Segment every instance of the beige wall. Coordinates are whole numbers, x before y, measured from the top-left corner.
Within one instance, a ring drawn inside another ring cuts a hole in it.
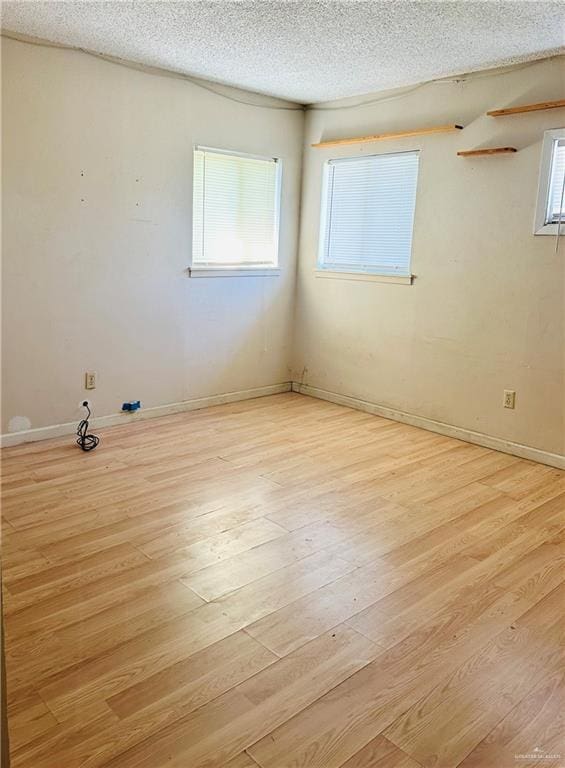
[[[310,385],[556,453],[565,453],[564,402],[565,311],[565,237],[556,256],[554,238],[532,235],[543,130],[565,126],[564,110],[539,112],[524,116],[494,119],[484,115],[487,109],[564,97],[565,67],[563,59],[548,61],[505,74],[484,74],[465,83],[431,83],[403,97],[360,108],[310,112],[306,124],[294,377]],[[417,277],[412,286],[315,278],[322,164],[330,157],[421,149],[413,249],[413,272]],[[455,122],[466,126],[460,133],[320,150],[309,148],[313,141]],[[457,158],[456,151],[487,146],[512,145],[519,150],[518,154],[474,159]],[[515,411],[502,408],[503,389],[517,390]]]
[[[234,103],[179,79],[135,71],[76,52],[48,49],[3,39],[3,433],[16,415],[28,419],[31,429],[78,419],[78,402],[89,394],[98,417],[118,412],[123,401],[140,398],[146,407],[288,381],[295,272],[303,113],[256,108]],[[189,279],[186,270],[191,250],[192,148],[195,142],[283,158],[283,195],[281,215],[281,277]],[[98,387],[90,394],[82,388],[86,370],[97,371]],[[229,94],[270,104],[275,101],[225,89]]]

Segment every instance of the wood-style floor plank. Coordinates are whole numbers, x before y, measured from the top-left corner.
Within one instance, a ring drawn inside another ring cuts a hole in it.
[[[10,742],[12,750],[17,750],[40,735],[57,726],[57,720],[37,693],[31,687],[26,691],[21,691],[16,701],[8,706],[8,713],[10,725]]]
[[[460,764],[461,768],[485,768],[490,765],[499,768],[513,768],[517,763],[528,766],[540,764],[558,768],[564,764],[565,738],[565,671],[561,669],[553,672],[542,679],[496,726]]]
[[[547,607],[544,613],[533,611],[519,619],[458,668],[448,679],[444,679],[385,730],[386,737],[423,765],[446,768],[463,760],[535,685],[540,676],[546,671],[558,670],[564,659],[565,622],[559,612],[559,605],[565,598],[565,591],[557,589],[554,594],[542,601]]]
[[[343,764],[342,768],[421,768],[419,764],[383,736],[379,735]]]
[[[70,437],[17,446],[3,450],[2,485],[4,605],[12,766],[20,768],[508,768],[529,763],[524,755],[537,748],[544,765],[561,766],[564,704],[560,646],[565,516],[565,472],[340,406],[289,393],[100,430],[101,444],[93,454],[81,454]]]
[[[437,684],[438,679],[449,677],[496,636],[529,610],[533,613],[532,622],[545,620],[548,611],[536,589],[515,597],[510,610],[507,598],[500,588],[490,588],[465,605],[453,607],[424,625],[417,631],[340,684],[248,749],[251,755],[259,762],[274,767],[293,765],[315,766],[319,768],[337,768],[369,742],[377,734],[382,732]],[[555,610],[562,594],[554,597],[551,606]]]
[[[255,676],[176,723],[151,742],[145,742],[109,764],[113,768],[146,768],[168,764],[177,767],[189,765],[198,768],[207,765],[221,765],[243,750],[245,746],[267,733],[372,660],[381,650],[350,628],[342,626],[319,637]]]
[[[252,759],[248,753],[242,751],[242,753],[225,764],[224,768],[257,768],[257,763]]]

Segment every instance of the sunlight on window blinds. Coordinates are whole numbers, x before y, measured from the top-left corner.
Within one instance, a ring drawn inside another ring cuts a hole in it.
[[[279,176],[278,171],[279,164],[276,160],[229,154],[221,151],[197,148],[194,153],[193,246],[193,265],[224,266],[277,266]]]
[[[558,223],[561,209],[563,186],[565,174],[565,139],[560,139],[555,141],[553,147],[551,172],[546,219],[546,223]],[[562,221],[565,218],[562,213]]]
[[[331,160],[326,167],[319,264],[322,268],[341,271],[364,272],[387,275],[409,275],[419,156],[419,152],[404,152],[365,157]]]

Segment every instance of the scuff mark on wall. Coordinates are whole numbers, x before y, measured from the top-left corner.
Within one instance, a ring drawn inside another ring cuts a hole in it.
[[[8,431],[11,433],[29,430],[31,427],[31,421],[27,417],[23,416],[15,416],[10,419],[8,426]]]

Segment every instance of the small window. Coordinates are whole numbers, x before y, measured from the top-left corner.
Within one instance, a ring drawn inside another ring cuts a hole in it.
[[[331,160],[326,164],[324,177],[320,239],[319,268],[332,271],[366,273],[388,276],[409,276],[419,157],[419,151]]]
[[[278,264],[278,230],[280,187],[280,161],[273,158],[265,158],[200,147],[194,150],[193,207],[193,240],[192,269],[217,270],[234,270],[275,269]]]
[[[537,205],[534,226],[534,234],[556,235],[560,219],[565,223],[565,202],[563,198],[565,175],[565,129],[558,129],[545,132],[543,142]]]

